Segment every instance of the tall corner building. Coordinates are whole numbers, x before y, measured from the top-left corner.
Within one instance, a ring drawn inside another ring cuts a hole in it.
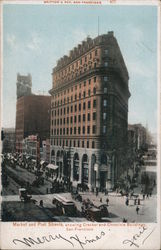
[[[58,177],[70,177],[73,185],[82,184],[88,185],[89,189],[97,187],[101,189],[114,187],[122,174],[126,171],[127,157],[128,127],[128,101],[130,94],[128,84],[129,77],[127,69],[117,41],[112,32],[108,32],[107,34],[101,35],[93,39],[89,38],[70,51],[69,56],[65,56],[58,61],[56,67],[53,68],[52,77],[52,89],[50,90],[51,98],[51,128],[50,132],[51,144],[51,162],[59,166],[58,173]]]

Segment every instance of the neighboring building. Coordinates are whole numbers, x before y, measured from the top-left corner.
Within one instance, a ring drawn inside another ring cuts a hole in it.
[[[42,143],[42,147],[40,148],[41,160],[49,163],[50,161],[50,141],[48,138],[46,141],[45,139]]]
[[[26,75],[28,76],[20,75],[18,72],[17,77],[17,100],[19,97],[32,95],[32,90],[31,92],[32,84],[32,79],[30,74]]]
[[[40,154],[39,147],[40,149],[39,141],[38,137],[34,135],[31,135],[27,137],[23,140],[22,145],[22,152],[25,156],[26,154],[26,158],[29,157],[34,160],[36,161],[40,161]]]
[[[135,150],[143,149],[146,148],[149,141],[149,139],[147,135],[147,131],[148,132],[146,128],[141,124],[136,124],[130,125],[129,123],[128,128],[129,140],[133,140],[133,145],[135,148]],[[129,135],[133,135],[133,139],[129,137],[131,136]]]
[[[50,106],[51,98],[50,96],[36,95],[31,95],[31,88],[29,92],[28,88],[27,87],[27,92],[23,92],[23,96],[22,97],[19,93],[18,95],[16,106],[16,151],[18,152],[22,152],[22,143],[23,139],[24,139],[30,135],[36,135],[38,136],[40,141],[40,146],[43,139],[44,140],[45,140],[50,137]],[[21,92],[20,91],[21,89],[19,85],[17,85],[17,93]],[[21,79],[26,78],[21,76],[21,77],[23,78]],[[31,86],[31,81],[30,84]]]
[[[65,56],[58,61],[57,66],[53,69],[52,88],[49,93],[52,95],[51,106],[51,162],[59,167],[59,178],[66,176],[70,178],[74,185],[80,184],[87,184],[90,189],[97,187],[102,189],[114,186],[120,176],[126,169],[126,154],[128,138],[127,132],[128,124],[128,101],[130,94],[128,84],[129,77],[118,43],[112,32],[108,32],[108,34],[98,36],[94,39],[88,38],[72,50],[69,56]]]
[[[3,141],[3,145],[2,152],[5,153],[11,153],[15,152],[15,128],[3,128],[2,131],[3,129],[3,134],[4,138]]]

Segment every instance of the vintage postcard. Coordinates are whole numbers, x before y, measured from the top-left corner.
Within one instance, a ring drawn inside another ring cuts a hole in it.
[[[7,249],[160,249],[160,124],[160,1],[74,0],[14,1],[6,0],[0,2],[1,18],[1,162],[1,220],[0,249]]]

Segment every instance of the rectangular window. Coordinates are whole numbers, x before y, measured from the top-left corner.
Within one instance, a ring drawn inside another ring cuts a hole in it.
[[[96,112],[93,112],[93,120],[96,120]]]
[[[95,148],[95,143],[96,142],[92,141],[92,148]]]
[[[75,143],[76,145],[75,141],[75,139],[73,145],[74,143],[74,148],[76,146]]]
[[[103,132],[105,135],[106,131],[106,126],[103,126]]]
[[[103,113],[103,120],[106,120],[107,116],[107,113]]]
[[[104,76],[104,80],[106,83],[108,79],[107,76]]]
[[[81,128],[79,126],[78,128],[78,134],[82,133],[81,132]]]
[[[108,66],[108,62],[105,62],[104,65],[106,68]]]
[[[64,116],[66,112],[66,108],[64,106]]]
[[[86,85],[86,81],[84,81],[84,88]]]
[[[81,103],[79,103],[79,111],[81,111]]]
[[[82,141],[82,148],[84,148],[84,141]]]
[[[71,106],[71,114],[73,111],[73,106]]]
[[[66,133],[67,131],[67,136],[69,134],[69,130],[68,127]]]
[[[108,49],[104,49],[106,50],[104,51],[106,56],[108,53]]]
[[[91,102],[89,101],[88,101],[88,108],[89,110],[91,106]]]
[[[96,132],[96,126],[94,124],[92,128],[92,133],[95,134]]]
[[[80,142],[79,140],[77,145],[78,145],[79,148],[80,146]]]
[[[89,148],[89,141],[87,141],[87,148]]]
[[[90,88],[88,91],[88,96],[92,95],[91,94]]]
[[[91,79],[89,79],[89,86],[91,83]]]
[[[85,134],[85,126],[83,126],[83,134]]]
[[[88,113],[88,121],[90,121],[90,113]]]
[[[87,133],[90,134],[90,126],[88,126],[87,129]]]
[[[84,111],[86,107],[86,103],[84,101],[83,105],[83,109]]]
[[[86,94],[85,90],[83,93],[83,97],[85,98]]]
[[[75,105],[75,113],[77,110],[77,105]]]
[[[81,93],[79,93],[79,99],[81,99]]]
[[[107,107],[107,100],[105,98],[103,101],[103,106],[106,107]]]
[[[95,56],[97,56],[98,52],[97,54],[97,50],[95,50]]]
[[[93,102],[93,108],[96,108],[96,99],[94,99]]]
[[[81,122],[81,115],[78,116],[78,121]]]
[[[83,114],[83,122],[85,122],[85,114]]]
[[[72,126],[70,129],[70,133],[72,136]]]
[[[94,82],[96,82],[96,77],[94,77]]]
[[[67,114],[69,114],[69,107],[67,107]]]
[[[74,121],[76,124],[77,120],[77,116],[74,117]]]
[[[68,140],[66,140],[66,146],[68,146]]]
[[[65,128],[63,128],[63,135],[65,135]]]
[[[107,87],[104,87],[104,90],[103,90],[106,95],[107,92]]]
[[[76,127],[74,127],[74,134],[76,134]]]
[[[73,117],[71,115],[70,119],[70,123],[73,123]]]

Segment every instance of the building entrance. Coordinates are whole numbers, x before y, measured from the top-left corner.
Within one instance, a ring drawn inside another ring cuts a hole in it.
[[[106,188],[107,172],[108,171],[104,172],[106,171],[101,171],[100,174],[100,189],[102,189]]]

